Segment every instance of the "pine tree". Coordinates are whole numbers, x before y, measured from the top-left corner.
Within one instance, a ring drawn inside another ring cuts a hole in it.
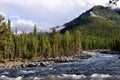
[[[35,24],[34,26],[33,35],[36,36],[37,34],[37,28]]]
[[[5,22],[3,17],[1,15],[0,17],[0,25],[1,23],[0,28],[0,39],[1,37],[0,44],[1,44],[0,47],[0,53],[1,51],[2,58],[6,59],[6,58],[10,59],[13,52],[13,48],[12,37],[11,26],[10,28],[11,23],[8,19],[8,24]],[[12,55],[12,57],[13,57],[13,56]]]
[[[60,56],[61,54],[60,50],[59,50],[61,46],[61,37],[60,32],[56,32],[54,29],[53,31],[50,35],[50,42],[52,49],[52,53],[53,57]]]
[[[63,46],[62,44],[64,51],[64,55],[69,56],[71,54],[72,48],[71,44],[72,42],[71,33],[70,35],[69,31],[66,31],[63,37],[62,42],[63,40]]]
[[[79,30],[75,30],[77,31],[74,31],[74,42],[75,46],[74,44],[75,50],[76,55],[77,54],[81,53],[82,49],[81,51],[81,34]]]
[[[7,57],[9,60],[10,58],[13,59],[14,57],[14,50],[13,46],[14,48],[13,39],[13,33],[11,31],[11,21],[9,19],[8,21],[6,35],[6,45],[5,43]]]
[[[38,34],[39,46],[39,50],[38,48],[39,53],[38,56],[43,56],[41,57],[47,58],[51,57],[51,51],[52,51],[50,42],[49,37],[46,33],[41,32]]]

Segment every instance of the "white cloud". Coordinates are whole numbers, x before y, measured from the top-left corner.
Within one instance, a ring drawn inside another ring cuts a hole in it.
[[[18,25],[19,24],[21,24],[28,25],[26,24],[33,26],[34,24],[32,21],[28,20],[17,20]]]
[[[12,28],[14,32],[16,28],[18,31],[19,32],[24,32],[22,31],[28,32],[32,32],[34,27],[35,23],[29,20],[18,19],[16,22],[12,22]]]
[[[20,19],[20,17],[18,16],[10,16],[10,18],[15,19]]]
[[[74,3],[77,3],[81,5],[82,6],[86,6],[86,3],[93,4],[91,5],[99,4],[103,4],[108,2],[110,0],[13,0],[15,1],[11,0],[1,0],[2,3],[9,4],[13,4],[22,6],[26,7],[24,6],[31,6],[35,5],[33,6],[37,5],[41,5],[46,7],[52,9],[56,8],[56,6],[62,6],[67,5],[65,6],[70,5],[74,5]]]
[[[38,24],[34,22],[29,20],[20,19],[16,20],[16,21],[11,23],[12,27],[12,29],[14,32],[16,28],[18,31],[18,33],[22,33],[23,31],[26,32],[32,32],[34,28],[35,25],[37,25],[37,30],[39,31],[43,31],[43,32],[47,30],[48,31],[50,31],[48,26],[52,25],[51,24],[47,22],[45,22]]]
[[[0,14],[4,15],[5,17],[6,13],[5,15],[6,8],[1,2],[0,4]]]
[[[109,0],[88,0],[88,3],[94,5],[104,5],[104,4],[109,2]]]

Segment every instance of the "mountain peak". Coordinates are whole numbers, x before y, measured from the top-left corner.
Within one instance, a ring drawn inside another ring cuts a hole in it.
[[[83,13],[79,16],[73,20],[69,22],[64,24],[63,26],[69,26],[69,25],[78,23],[83,19],[87,17],[93,16],[94,17],[100,17],[109,19],[109,21],[116,22],[114,23],[120,24],[120,15],[115,11],[114,10],[107,7],[106,7],[99,5],[97,6],[95,6],[90,9],[87,11]],[[119,20],[119,21],[118,22],[118,20]]]

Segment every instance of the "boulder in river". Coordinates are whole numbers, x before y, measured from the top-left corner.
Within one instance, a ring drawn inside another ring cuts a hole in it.
[[[37,65],[33,63],[31,63],[26,66],[28,67],[37,67]]]
[[[21,68],[25,68],[28,67],[24,64],[21,64],[20,66]]]
[[[46,65],[46,64],[42,62],[41,61],[40,66],[45,67]]]

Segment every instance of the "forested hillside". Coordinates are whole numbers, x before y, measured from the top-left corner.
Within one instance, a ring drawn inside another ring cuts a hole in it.
[[[89,16],[91,17],[87,17],[78,22],[75,23],[77,24],[72,24],[68,26],[64,29],[63,28],[63,32],[65,30],[75,31],[73,30],[79,30],[83,33],[81,34],[85,36],[89,36],[102,37],[100,38],[105,37],[116,37],[120,36],[120,35],[117,34],[120,34],[120,26],[119,25],[109,21],[105,18],[99,17],[95,17]]]
[[[73,20],[65,24],[64,23],[65,28],[60,31],[63,33],[67,31],[65,30],[69,30],[70,32],[78,30],[81,32],[82,36],[82,48],[86,50],[91,49],[115,49],[119,47],[118,44],[120,44],[119,42],[120,34],[120,26],[119,22],[120,24],[120,15],[118,13],[111,9],[107,7],[100,6],[96,6],[92,8]]]

